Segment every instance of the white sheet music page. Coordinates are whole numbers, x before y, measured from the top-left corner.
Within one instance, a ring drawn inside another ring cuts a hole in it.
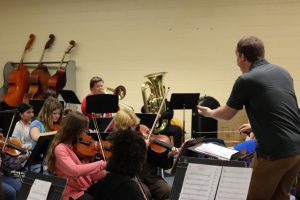
[[[204,143],[199,146],[195,148],[195,150],[201,153],[208,155],[214,156],[220,159],[225,160],[230,160],[231,156],[239,151],[232,149],[228,148],[218,145],[211,143]]]
[[[214,200],[220,176],[222,166],[205,165],[201,164],[189,163],[186,172],[184,179],[183,184],[180,195],[179,200]]]
[[[217,194],[216,200],[246,200],[250,183],[252,172],[252,168],[229,167],[223,167],[220,181],[218,189]]]
[[[51,186],[51,182],[43,181],[44,180],[35,179],[34,182],[31,187],[30,192],[27,198],[27,200],[46,200]]]

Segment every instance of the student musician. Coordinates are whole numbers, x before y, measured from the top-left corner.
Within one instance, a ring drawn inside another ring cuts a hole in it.
[[[58,132],[55,136],[53,140],[47,155],[46,159],[48,162],[48,170],[52,173],[60,177],[67,179],[67,185],[63,193],[62,200],[88,200],[93,199],[90,194],[87,193],[87,189],[94,183],[92,182],[102,179],[106,173],[105,169],[106,165],[106,161],[98,161],[89,163],[90,159],[79,159],[75,152],[76,145],[81,135],[84,131],[88,130],[89,121],[87,117],[77,111],[73,111],[65,118],[61,127]]]
[[[82,105],[81,110],[82,108],[82,113],[83,113],[87,115],[90,119],[92,116],[87,114],[86,113],[86,100],[87,96],[101,94],[106,94],[104,84],[104,80],[101,78],[97,76],[94,77],[92,77],[90,81],[90,89],[91,93],[86,96],[82,101]],[[103,117],[111,117],[111,114],[109,113],[104,113]]]
[[[160,200],[168,198],[170,193],[170,188],[166,181],[158,174],[158,167],[165,169],[171,168],[173,163],[173,152],[165,152],[160,154],[156,153],[149,148],[148,148],[146,161],[143,167],[143,170],[140,176],[142,183],[143,188],[146,194],[148,199],[155,199]],[[114,125],[117,130],[123,130],[130,129],[135,130],[139,125],[139,118],[135,114],[135,113],[130,110],[124,109],[126,110],[119,110],[114,118]],[[107,139],[112,139],[112,141],[116,135],[114,132],[109,135]]]
[[[32,150],[32,141],[29,134],[30,126],[32,118],[33,120],[34,114],[33,106],[30,105],[25,103],[21,103],[18,107],[19,113],[21,119],[16,123],[12,136],[13,137],[17,138],[24,146],[22,147],[28,150]]]
[[[34,120],[30,125],[30,135],[33,149],[39,137],[42,136],[53,135],[57,133],[57,132],[53,127],[55,122],[59,122],[62,115],[62,111],[63,109],[61,104],[57,99],[53,97],[49,97],[45,102],[40,111],[38,115],[37,120]]]
[[[109,159],[107,166],[107,176],[92,189],[96,192],[91,191],[94,195],[94,199],[109,200],[118,200],[122,199],[135,200],[146,200],[146,196],[142,189],[140,181],[137,177],[141,172],[144,162],[145,162],[147,149],[146,144],[143,138],[134,131],[129,129],[124,130],[119,130],[116,134],[116,136],[113,141],[112,151],[112,155]]]

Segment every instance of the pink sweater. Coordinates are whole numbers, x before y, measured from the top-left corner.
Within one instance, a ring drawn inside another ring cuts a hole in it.
[[[54,151],[56,160],[55,161],[55,171],[57,176],[67,179],[67,184],[63,194],[62,200],[69,200],[70,196],[71,198],[76,199],[83,195],[87,188],[94,184],[91,182],[101,179],[106,175],[106,171],[104,169],[106,166],[106,162],[100,161],[89,163],[83,160],[79,160],[77,156],[74,152],[73,149],[65,144],[61,143],[56,146]]]

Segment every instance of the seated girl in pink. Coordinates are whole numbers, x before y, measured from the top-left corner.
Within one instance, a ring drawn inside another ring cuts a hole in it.
[[[48,170],[57,176],[63,178],[67,179],[67,184],[63,194],[62,200],[77,199],[91,199],[91,196],[87,193],[87,189],[94,183],[92,182],[102,179],[106,174],[105,168],[107,163],[104,161],[90,162],[86,159],[81,160],[75,153],[74,149],[74,145],[78,142],[80,136],[84,131],[88,129],[88,118],[82,114],[76,111],[72,112],[64,119],[63,124],[58,132],[55,136],[53,140],[47,155],[48,166]]]

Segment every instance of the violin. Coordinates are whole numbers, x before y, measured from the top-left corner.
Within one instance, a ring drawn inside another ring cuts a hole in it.
[[[7,140],[6,139],[3,135],[4,134],[0,133],[0,147],[2,151],[2,153],[4,153],[10,156],[15,157],[19,156],[21,154],[26,154],[27,152],[26,150],[22,148],[23,144],[16,138],[11,138]]]
[[[100,141],[98,142],[92,139],[92,137],[84,133],[81,136],[79,139],[78,143],[74,146],[74,150],[78,157],[82,158],[89,157],[93,157],[97,155],[100,155],[107,158],[110,158],[112,154],[111,151],[111,143],[107,141]],[[101,146],[103,150],[103,152],[102,153]]]
[[[173,145],[172,147],[171,142],[168,136],[164,135],[150,135],[150,138],[149,135],[149,128],[146,126],[142,124],[141,123],[138,127],[138,128],[137,132],[140,134],[146,139],[149,137],[149,146],[151,149],[152,150],[157,153],[162,153],[168,150],[172,150],[173,149]]]
[[[22,55],[18,68],[10,72],[8,76],[8,88],[2,99],[5,103],[11,107],[13,107],[19,105],[22,101],[24,95],[27,91],[29,87],[29,81],[28,83],[29,76],[29,72],[23,63],[26,52],[30,49],[35,39],[35,35],[34,34],[30,34],[30,38],[28,42],[27,43]]]
[[[69,42],[70,45],[66,51],[65,51],[60,63],[60,66],[56,73],[52,76],[50,78],[48,81],[48,89],[47,93],[57,97],[58,95],[59,90],[63,89],[65,87],[66,83],[66,68],[62,66],[66,55],[70,53],[71,50],[76,44],[74,40],[73,40]]]

